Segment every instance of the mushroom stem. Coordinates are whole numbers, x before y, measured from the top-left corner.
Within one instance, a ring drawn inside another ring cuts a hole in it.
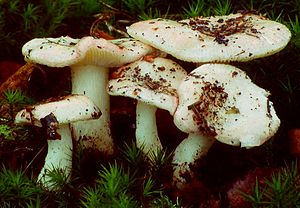
[[[158,135],[156,121],[156,114],[157,107],[145,103],[141,101],[137,101],[136,112],[136,143],[138,148],[139,148],[147,155],[152,152],[155,156],[156,155],[158,151],[162,150],[162,146]]]
[[[189,179],[193,178],[193,172],[192,172],[190,167],[194,165],[196,165],[195,162],[203,157],[208,151],[212,145],[214,143],[215,139],[210,137],[206,137],[198,133],[190,133],[187,138],[182,141],[177,147],[174,153],[174,155],[172,164],[174,164],[173,181],[174,185],[181,190],[188,181],[186,180]]]
[[[38,181],[45,187],[50,190],[55,190],[61,188],[53,180],[48,174],[49,172],[57,169],[69,180],[71,175],[72,165],[72,149],[73,149],[71,132],[68,124],[64,124],[59,126],[59,127],[56,131],[62,138],[55,140],[48,140],[48,151],[43,168],[38,176]]]
[[[79,121],[72,124],[72,129],[74,136],[76,140],[81,140],[85,148],[91,147],[96,148],[100,151],[109,154],[113,154],[114,147],[113,140],[111,136],[110,123],[110,97],[106,91],[106,87],[108,79],[109,68],[92,65],[74,65],[71,67],[72,81],[72,94],[83,94],[89,98],[101,109],[102,115],[99,119],[87,121]]]

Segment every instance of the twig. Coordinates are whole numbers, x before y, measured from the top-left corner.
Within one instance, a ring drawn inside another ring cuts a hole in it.
[[[30,63],[26,63],[25,65],[20,68],[9,78],[3,83],[0,86],[0,97],[6,90],[11,89],[27,89],[28,79],[29,79],[31,74],[36,66],[34,64]]]
[[[47,145],[46,143],[37,153],[29,163],[24,170],[24,174],[25,173],[34,161],[40,154],[45,148]]]

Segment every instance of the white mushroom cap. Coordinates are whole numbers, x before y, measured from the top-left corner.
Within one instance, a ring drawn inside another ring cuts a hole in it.
[[[79,39],[74,39],[68,36],[64,37],[56,38],[36,38],[31,40],[25,44],[22,48],[22,53],[26,61],[44,65],[52,67],[62,67],[69,66],[77,62],[78,62],[79,56],[75,49],[75,45],[81,40]]]
[[[127,31],[129,35],[160,50],[168,53],[181,60],[192,62],[210,62],[217,61],[221,62],[238,61],[246,61],[274,54],[284,48],[291,38],[291,34],[287,27],[280,23],[266,19],[265,17],[248,13],[243,14],[238,13],[225,16],[200,17],[179,21],[180,22],[164,19],[154,19],[135,23],[128,27]]]
[[[187,133],[200,132],[205,135],[214,137],[221,142],[232,145],[240,145],[243,147],[248,147],[259,146],[275,134],[280,124],[280,121],[275,112],[272,102],[268,99],[269,93],[265,90],[252,83],[249,77],[241,70],[230,65],[220,64],[204,64],[191,72],[178,87],[179,105],[174,116],[174,122],[178,128]]]
[[[54,67],[61,67],[70,66],[76,64],[83,65],[87,64],[108,67],[116,67],[136,60],[152,51],[152,48],[138,41],[129,38],[112,40],[96,39],[90,36],[80,39],[76,39],[66,36],[67,37],[51,38],[37,38],[29,41],[23,46],[22,51],[26,61]]]
[[[97,119],[101,116],[101,112],[97,106],[89,99],[85,96],[81,95],[70,95],[65,97],[53,98],[49,99],[41,103],[31,106],[29,106],[22,110],[18,112],[15,118],[15,123],[20,124],[29,124],[41,127],[42,125],[39,120],[52,113],[56,118],[59,124],[65,124],[77,121],[93,119]]]
[[[172,116],[178,104],[177,93],[177,88],[179,84],[184,78],[188,73],[179,65],[175,62],[171,60],[164,58],[156,57],[151,62],[144,60],[140,60],[132,63],[128,65],[122,67],[112,74],[112,77],[109,82],[107,87],[109,95],[127,96],[157,107],[163,109],[168,110]]]

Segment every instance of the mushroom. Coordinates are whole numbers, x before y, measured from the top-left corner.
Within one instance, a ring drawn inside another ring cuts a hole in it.
[[[31,106],[29,106],[17,113],[15,120],[15,124],[32,125],[46,128],[47,135],[48,151],[44,165],[38,177],[38,181],[44,186],[50,190],[55,190],[60,188],[53,181],[47,173],[58,168],[69,180],[71,174],[72,164],[72,148],[73,150],[71,131],[69,127],[69,123],[82,120],[98,119],[101,115],[99,108],[88,98],[82,95],[71,95],[47,100],[41,103]]]
[[[179,104],[174,115],[174,122],[177,127],[184,132],[189,133],[199,133],[207,138],[212,138],[226,144],[249,148],[261,145],[275,134],[280,125],[280,121],[276,114],[272,103],[268,98],[270,93],[256,85],[252,82],[245,72],[233,66],[224,64],[205,64],[191,71],[186,78],[181,83],[178,88]],[[183,172],[181,175],[174,175],[174,180],[184,184]],[[196,155],[195,150],[189,153],[197,156],[192,159],[199,159],[203,154]],[[184,160],[176,166],[188,166]],[[201,152],[207,152],[202,148]],[[191,163],[191,160],[186,162]]]
[[[136,115],[136,140],[137,146],[143,150],[146,155],[149,155],[149,150],[156,154],[156,150],[161,150],[162,148],[157,132],[156,119],[155,113],[158,108],[166,110],[172,115],[173,115],[178,104],[177,92],[177,88],[180,82],[187,74],[183,68],[175,62],[166,58],[156,57],[150,61],[144,60],[139,60],[128,65],[122,67],[113,73],[107,88],[109,94],[115,96],[124,96],[133,98],[137,100]]]
[[[249,13],[242,13],[232,14],[225,16],[197,17],[180,21],[176,21],[165,19],[156,19],[137,22],[128,27],[127,32],[134,38],[152,46],[173,56],[181,60],[198,63],[217,61],[219,62],[240,61],[247,61],[266,56],[271,55],[276,53],[285,47],[291,38],[291,33],[285,25],[268,19],[262,16],[253,14]]]
[[[72,94],[83,94],[90,98],[102,111],[102,115],[99,119],[86,122],[76,122],[72,124],[73,133],[77,141],[81,139],[85,148],[96,148],[102,152],[109,154],[113,154],[114,148],[113,141],[111,137],[110,122],[110,109],[109,96],[106,91],[106,87],[108,78],[109,67],[118,67],[134,61],[147,54],[153,51],[153,48],[133,39],[118,39],[114,40],[96,39],[90,36],[79,39],[74,39],[69,37],[51,38],[40,38],[34,39],[28,42],[23,46],[22,51],[26,61],[46,65],[52,67],[63,67],[68,66],[71,68],[72,84]]]

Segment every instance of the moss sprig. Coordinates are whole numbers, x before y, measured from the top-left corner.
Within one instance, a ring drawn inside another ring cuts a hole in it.
[[[300,203],[300,177],[297,162],[293,162],[290,167],[286,167],[281,169],[278,173],[273,173],[270,179],[265,179],[263,185],[259,185],[258,178],[251,194],[241,193],[247,201],[251,203],[252,207],[287,207],[285,208],[292,207],[298,207]]]
[[[34,102],[31,98],[25,95],[22,91],[18,90],[14,90],[8,89],[3,94],[2,99],[0,99],[0,106],[8,105],[7,113],[8,117],[7,119],[10,121],[13,121],[14,119],[15,114],[22,108],[26,105],[30,104]],[[4,114],[6,113],[1,113]]]
[[[28,178],[23,172],[19,171],[15,171],[9,170],[3,167],[0,173],[0,207],[26,207],[26,204],[32,204],[43,197],[44,191],[33,182],[35,181],[31,178]]]

